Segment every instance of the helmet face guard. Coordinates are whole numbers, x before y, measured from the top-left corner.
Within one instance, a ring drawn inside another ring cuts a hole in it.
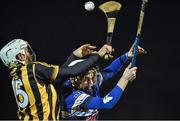
[[[29,44],[28,44],[27,48],[31,58],[33,62],[36,61],[36,54],[35,53]]]
[[[29,54],[30,52],[30,56],[31,56],[33,61],[37,60],[36,59],[36,56],[30,45],[28,44],[29,43],[21,39],[15,39],[13,40],[4,46],[0,51],[0,57],[4,65],[8,67],[9,68],[11,68],[18,65],[19,64],[23,64],[24,62],[17,59],[17,55],[21,53],[25,53],[24,52],[27,47]]]

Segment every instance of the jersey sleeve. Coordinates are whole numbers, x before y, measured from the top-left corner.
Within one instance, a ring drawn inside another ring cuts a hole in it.
[[[65,100],[68,110],[68,112],[69,112],[73,113],[78,111],[81,110],[98,109],[110,109],[114,107],[114,106],[118,101],[122,95],[123,94],[123,90],[118,86],[116,86],[104,97],[94,97],[87,94],[82,91],[79,91],[79,90],[75,92],[68,96]]]
[[[115,86],[106,96],[102,98],[100,97],[88,97],[86,101],[84,101],[83,108],[88,109],[110,109],[114,107],[114,106],[118,101],[122,95],[123,93],[122,89],[118,86]]]
[[[112,77],[117,73],[129,62],[129,59],[126,52],[125,54],[124,54],[115,60],[107,67],[102,70],[101,73],[105,81],[106,80],[107,80]]]
[[[57,65],[53,65],[42,62],[35,62],[35,71],[37,78],[38,78],[44,81],[51,81],[55,80],[58,74],[59,70],[59,66]]]
[[[63,63],[62,67],[68,67],[69,64],[73,61],[77,59],[81,59],[77,57],[72,53],[68,58],[64,64]]]
[[[58,76],[58,77],[63,78],[67,78],[79,75],[79,74],[84,73],[93,65],[97,62],[100,57],[98,54],[94,54],[94,55],[89,56],[89,58],[84,61],[78,63],[72,66],[68,67],[64,67],[62,66],[59,71]]]

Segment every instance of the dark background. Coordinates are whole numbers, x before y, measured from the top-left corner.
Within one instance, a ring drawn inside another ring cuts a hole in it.
[[[131,84],[129,84],[123,96],[116,106],[111,110],[107,110],[101,111],[101,115],[100,119],[180,119],[180,101],[179,97],[180,91],[179,66],[178,62],[180,62],[179,32],[180,26],[179,4],[178,0],[150,0],[149,5],[147,6],[143,29],[143,39],[140,44],[149,52],[146,56],[140,56],[138,59],[138,72],[137,79]],[[86,43],[90,43],[97,46],[99,48],[103,45],[106,35],[106,20],[104,15],[97,7],[99,5],[108,0],[92,0],[96,4],[96,10],[89,12],[84,9],[84,3],[88,0],[67,0],[31,1],[33,0],[25,1],[19,0],[9,1],[1,0],[0,3],[0,49],[8,42],[15,38],[21,38],[28,41],[36,53],[39,61],[43,61],[54,64],[63,64],[72,51],[81,45]],[[117,57],[127,51],[133,43],[135,37],[139,15],[141,0],[119,0],[123,6],[118,16],[112,45],[115,50],[114,56]],[[0,105],[1,109],[0,115],[0,119],[17,119],[16,110],[17,109],[11,85],[11,80],[8,69],[0,63]],[[116,80],[118,80],[121,75],[117,75],[116,77],[103,85],[102,96],[114,86]],[[105,62],[100,65],[108,64],[110,62]]]

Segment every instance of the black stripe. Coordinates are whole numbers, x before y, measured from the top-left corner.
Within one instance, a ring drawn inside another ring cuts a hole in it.
[[[31,111],[29,107],[28,105],[28,107],[25,111],[29,116],[29,120],[33,120],[33,116],[31,115]]]
[[[57,95],[57,98],[55,108],[55,115],[57,117],[55,117],[57,121],[59,119],[57,118],[59,114],[60,115],[59,113],[58,115],[58,112],[60,108],[60,101]]]
[[[43,118],[43,108],[42,104],[41,97],[37,84],[37,83],[34,77],[33,72],[33,65],[31,64],[30,63],[27,67],[28,72],[28,76],[31,88],[35,98],[36,102],[37,111],[39,119],[42,120]]]
[[[50,85],[47,85],[48,99],[50,107],[50,111],[49,120],[50,120],[54,119],[52,117],[52,93]]]

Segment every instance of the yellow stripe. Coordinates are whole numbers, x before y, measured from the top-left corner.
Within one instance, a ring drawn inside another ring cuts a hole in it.
[[[24,119],[25,121],[29,120],[29,116],[26,112]]]
[[[39,84],[35,75],[35,64],[33,64],[33,72],[34,78],[36,81],[38,88],[39,91],[41,96],[41,102],[43,109],[43,120],[48,120],[48,119],[50,112],[50,108],[48,100],[48,94],[47,94],[45,85],[43,86]]]
[[[35,64],[40,64],[47,67],[51,67],[51,65],[44,62],[32,62]]]
[[[58,108],[58,114],[57,112],[58,116],[57,114],[57,120],[59,120],[60,109],[60,105]]]
[[[57,94],[53,85],[51,83],[50,88],[51,86],[52,96],[52,116],[53,120],[56,120],[55,112],[55,108],[57,99]]]
[[[32,117],[33,115],[33,120],[38,120],[37,108],[35,102],[36,102],[35,99],[32,89],[29,82],[27,70],[27,66],[23,66],[21,69],[22,73],[22,79],[24,86],[25,89],[29,97],[30,107],[29,107],[31,111]]]
[[[51,79],[52,81],[55,80],[58,74],[59,70],[59,66],[52,65],[54,66],[52,66],[54,69]]]

